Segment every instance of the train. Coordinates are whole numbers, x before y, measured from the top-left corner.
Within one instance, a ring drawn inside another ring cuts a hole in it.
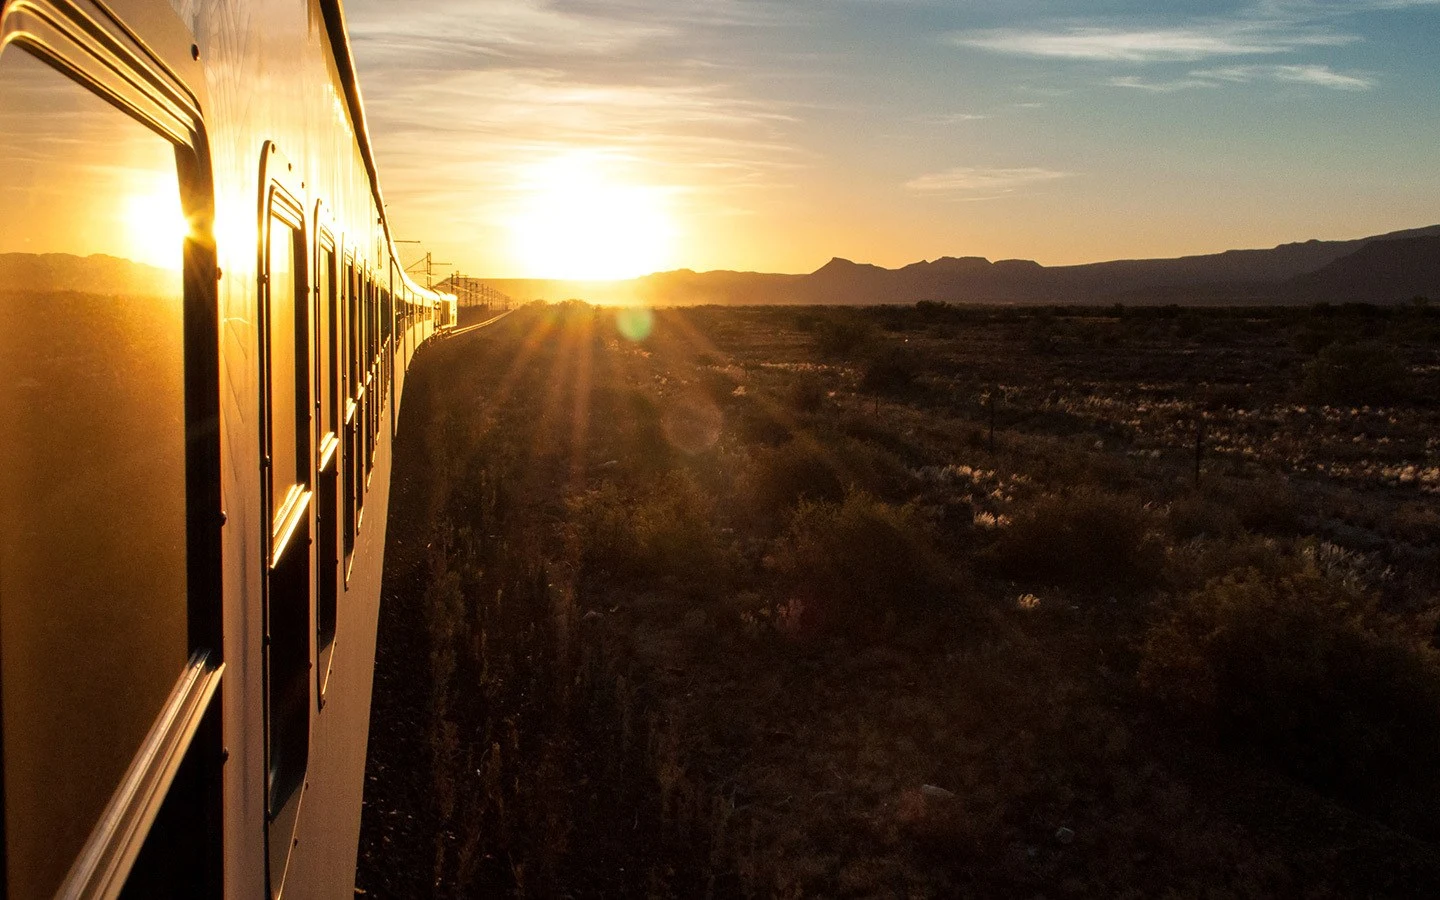
[[[394,434],[401,418],[406,372],[418,348],[456,325],[456,299],[407,277],[391,232],[340,0],[5,0],[0,10],[0,806],[0,898],[332,898],[353,896]]]

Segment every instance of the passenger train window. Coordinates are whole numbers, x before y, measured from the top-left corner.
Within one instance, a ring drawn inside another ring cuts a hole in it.
[[[357,277],[354,262],[349,260],[346,267],[345,326],[345,362],[344,441],[343,479],[345,495],[342,528],[344,552],[343,557],[348,575],[348,564],[353,554],[358,526],[359,509],[356,474],[358,455],[357,433],[358,411],[356,399],[358,388],[358,350]]]
[[[182,211],[176,145],[15,44],[0,52],[0,330],[0,598],[0,706],[3,710],[4,893],[14,899],[54,895],[165,706],[190,657],[187,558],[184,247],[188,226]]]
[[[262,283],[265,422],[268,454],[266,504],[270,542],[265,586],[267,813],[272,893],[279,894],[298,814],[299,796],[308,760],[310,713],[310,631],[313,582],[311,556],[311,423],[312,391],[309,292],[306,288],[305,243],[301,209],[274,187],[266,229],[266,269]]]
[[[318,674],[322,700],[329,663],[328,652],[335,640],[339,575],[338,532],[339,406],[340,390],[339,386],[336,273],[336,257],[333,241],[326,234],[321,241],[316,277],[317,365],[317,406],[319,413],[316,430],[317,448],[317,582],[316,615],[317,649],[321,656]]]
[[[309,463],[299,452],[302,443],[308,448],[298,422],[304,410],[297,409],[297,372],[305,364],[305,357],[296,353],[297,335],[303,339],[303,308],[297,316],[297,230],[277,217],[271,219],[268,278],[269,288],[268,319],[270,467],[270,493],[272,513],[283,510],[292,493],[303,491],[308,480],[305,468]]]

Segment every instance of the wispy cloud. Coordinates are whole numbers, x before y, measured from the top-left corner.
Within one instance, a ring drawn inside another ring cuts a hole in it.
[[[1193,70],[1184,77],[1166,80],[1150,80],[1137,76],[1115,76],[1105,82],[1111,86],[1157,93],[1170,93],[1193,89],[1215,88],[1227,84],[1246,84],[1263,81],[1297,84],[1342,91],[1365,91],[1374,88],[1377,82],[1374,76],[1366,73],[1337,72],[1326,65],[1242,65]]]
[[[1355,42],[1356,36],[1310,28],[1287,29],[1271,23],[1221,21],[1172,27],[1142,28],[1117,28],[1077,26],[1051,30],[1015,29],[1006,28],[951,33],[948,40],[957,45],[1010,54],[1046,58],[1139,63],[1154,62],[1193,62],[1215,57],[1277,54],[1308,46],[1336,46]]]
[[[1073,173],[1036,167],[998,168],[976,167],[955,167],[943,171],[919,176],[904,184],[905,190],[922,195],[950,197],[956,199],[987,199],[1010,193],[1022,187],[1071,177]]]
[[[1107,84],[1117,87],[1140,90],[1152,93],[1169,93],[1200,88],[1213,88],[1219,86],[1215,80],[1197,77],[1189,77],[1167,80],[1147,80],[1137,76],[1116,76],[1108,80]]]
[[[1363,91],[1372,89],[1376,84],[1375,78],[1367,74],[1338,72],[1325,65],[1247,65],[1201,70],[1192,73],[1196,78],[1246,83],[1258,80],[1266,80],[1307,85],[1343,91]]]
[[[794,110],[782,100],[755,93],[731,65],[737,34],[777,22],[774,7],[751,0],[678,1],[660,8],[634,0],[492,0],[480,14],[468,0],[436,0],[407,6],[403,16],[378,0],[350,0],[351,30],[388,197],[403,214],[496,229],[515,210],[521,173],[538,160],[583,149],[604,158],[608,174],[681,197],[704,196],[708,209],[743,205],[747,189],[781,186],[807,157],[785,135],[794,122]]]
[[[923,124],[945,126],[961,124],[969,122],[984,120],[991,118],[989,114],[982,114],[959,112],[952,113],[942,113],[917,117],[916,121]]]

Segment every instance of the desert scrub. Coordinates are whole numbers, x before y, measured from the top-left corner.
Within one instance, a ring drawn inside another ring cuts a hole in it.
[[[983,555],[994,573],[1014,580],[1101,589],[1143,588],[1156,582],[1164,561],[1164,547],[1156,533],[1159,518],[1134,498],[1085,487],[1066,494],[1045,494],[1014,511],[1011,523]]]
[[[847,311],[831,311],[820,321],[815,329],[815,346],[821,356],[829,358],[845,357],[854,353],[869,345],[874,339],[874,327],[869,321]]]
[[[1202,537],[1231,537],[1243,530],[1240,518],[1232,508],[1208,499],[1196,493],[1187,493],[1171,501],[1166,511],[1167,524],[1172,535],[1182,541]]]
[[[1208,478],[1202,488],[1206,500],[1229,509],[1243,528],[1256,533],[1279,535],[1294,535],[1302,531],[1306,511],[1302,497],[1289,478],[1280,474],[1269,474],[1257,478],[1245,479],[1219,476]]]
[[[934,549],[928,525],[912,505],[897,506],[881,501],[862,491],[851,491],[841,503],[802,501],[766,563],[801,606],[794,612],[803,628],[844,632],[893,618],[913,618],[917,613],[952,610],[960,579]]]
[[[1318,786],[1358,799],[1388,783],[1422,776],[1440,764],[1440,667],[1436,652],[1409,639],[1376,612],[1376,599],[1352,582],[1324,575],[1311,561],[1300,560],[1287,571],[1263,573],[1254,568],[1217,578],[1181,599],[1168,614],[1151,627],[1144,644],[1139,672],[1141,690],[1170,716],[1221,742],[1249,746],[1277,765]]]
[[[1335,404],[1370,404],[1387,402],[1398,398],[1403,392],[1407,374],[1406,366],[1393,348],[1371,342],[1356,343],[1334,343],[1321,350],[1317,356],[1303,367],[1301,393],[1308,401]]]
[[[827,395],[825,382],[816,375],[809,373],[801,373],[794,376],[785,392],[785,401],[789,408],[799,413],[810,414],[819,412],[824,405]]]
[[[650,584],[669,579],[702,590],[717,590],[729,582],[734,558],[730,548],[721,542],[715,522],[715,504],[688,473],[675,470],[652,485],[628,493],[612,482],[570,499],[567,503],[573,538],[577,546],[582,581],[590,584],[607,583]]]
[[[795,438],[775,448],[760,447],[755,449],[741,479],[738,492],[753,519],[762,526],[779,527],[797,503],[803,500],[819,502],[838,502],[844,500],[845,486],[838,472],[835,457],[813,438],[807,436]]]
[[[904,393],[914,385],[922,370],[921,362],[916,358],[915,351],[899,347],[891,347],[874,354],[865,363],[860,384],[862,390],[883,395]]]

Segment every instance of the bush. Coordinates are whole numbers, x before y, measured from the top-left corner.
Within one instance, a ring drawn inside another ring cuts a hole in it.
[[[629,496],[612,483],[570,500],[569,510],[579,547],[582,573],[591,581],[647,584],[668,579],[709,589],[722,587],[730,575],[730,552],[721,544],[714,522],[714,504],[688,475],[671,474],[641,496]]]
[[[927,528],[912,505],[892,506],[859,491],[850,493],[841,504],[802,502],[767,562],[801,602],[800,622],[807,627],[833,631],[874,624],[891,614],[902,616],[943,609],[954,594],[954,582],[933,548]]]
[[[789,440],[794,432],[792,425],[793,418],[775,404],[761,401],[753,394],[735,398],[728,413],[728,418],[737,437],[745,444],[779,445]]]
[[[1204,489],[1208,499],[1230,509],[1244,528],[1252,532],[1279,535],[1294,535],[1304,530],[1304,506],[1302,498],[1287,478],[1280,475],[1271,475],[1254,479],[1216,478],[1207,479]]]
[[[865,365],[860,386],[862,390],[884,394],[903,392],[912,386],[920,373],[920,366],[915,358],[913,351],[907,351],[897,346],[874,355]]]
[[[1336,344],[1325,348],[1303,368],[1302,394],[1312,402],[1336,404],[1373,404],[1394,400],[1401,394],[1407,374],[1407,368],[1393,349],[1374,343]]]
[[[1199,537],[1226,537],[1235,535],[1242,530],[1242,523],[1236,512],[1227,505],[1223,505],[1194,494],[1188,494],[1173,501],[1166,512],[1171,533],[1180,540],[1189,540]]]
[[[735,367],[709,367],[700,369],[697,374],[697,381],[701,392],[715,403],[727,403],[733,400],[735,390],[742,384],[743,371]]]
[[[1151,628],[1144,646],[1139,675],[1142,689],[1169,713],[1223,741],[1241,743],[1257,749],[1276,764],[1316,784],[1354,794],[1394,777],[1431,771],[1440,763],[1440,670],[1436,654],[1391,630],[1375,613],[1374,600],[1354,586],[1322,576],[1313,564],[1303,563],[1284,574],[1265,574],[1253,569],[1215,579],[1180,602],[1168,617]]]
[[[817,443],[807,438],[797,438],[776,448],[760,448],[754,454],[741,491],[750,507],[761,519],[768,519],[778,525],[782,516],[802,500],[837,503],[844,499],[845,489],[834,462]]]
[[[852,315],[833,314],[819,323],[815,330],[817,351],[822,355],[829,358],[848,356],[866,346],[873,340],[874,330],[870,323]]]
[[[791,382],[786,392],[787,403],[793,410],[803,413],[816,413],[823,407],[827,394],[825,384],[818,376],[808,373],[799,373]]]
[[[1144,587],[1156,581],[1164,561],[1164,547],[1155,533],[1158,518],[1134,499],[1084,487],[1068,495],[1046,494],[1014,514],[1012,524],[1005,530],[987,556],[997,573],[1015,580],[1111,589]]]

